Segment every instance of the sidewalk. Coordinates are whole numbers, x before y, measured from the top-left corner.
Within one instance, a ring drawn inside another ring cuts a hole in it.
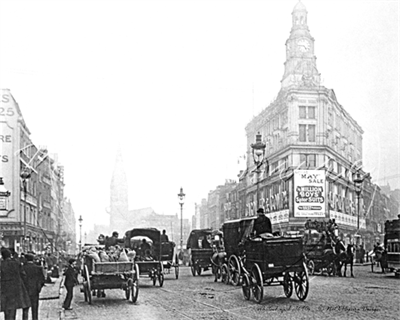
[[[57,278],[52,278],[53,284],[46,283],[42,289],[40,294],[39,303],[39,319],[44,320],[56,320],[61,319],[61,306],[62,302],[60,294],[60,284],[62,277]],[[17,309],[17,319],[22,319],[22,309]],[[0,320],[4,320],[4,314],[2,311],[0,314]],[[31,319],[31,310],[29,310],[29,319]]]

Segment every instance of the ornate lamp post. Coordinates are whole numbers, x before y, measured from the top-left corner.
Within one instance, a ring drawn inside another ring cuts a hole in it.
[[[180,252],[181,258],[183,255],[183,207],[185,196],[184,192],[183,194],[183,189],[181,186],[180,191],[179,195],[178,193],[179,202],[181,210],[181,222],[180,239]]]
[[[362,184],[366,176],[363,176],[360,172],[360,170],[356,170],[358,171],[354,174],[353,181],[355,186],[355,190],[357,197],[357,229],[356,234],[357,236],[360,228],[360,198],[362,190]]]
[[[79,251],[81,251],[82,247],[82,222],[83,220],[81,214],[78,220],[79,222],[80,232],[79,247]]]
[[[27,249],[27,218],[26,214],[27,214],[26,210],[27,204],[27,182],[31,177],[31,170],[27,166],[20,175],[22,181],[24,196],[24,220],[23,239],[23,250],[26,251]]]
[[[253,160],[256,167],[255,171],[257,176],[257,182],[256,201],[256,205],[258,208],[259,204],[259,178],[260,168],[264,161],[265,155],[266,144],[262,141],[262,136],[259,131],[256,136],[256,142],[252,144],[251,144]]]

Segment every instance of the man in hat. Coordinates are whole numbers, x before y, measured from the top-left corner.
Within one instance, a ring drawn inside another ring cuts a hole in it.
[[[38,320],[39,295],[42,288],[44,286],[45,280],[42,267],[34,263],[34,255],[30,254],[25,255],[26,260],[26,264],[24,266],[24,270],[27,276],[25,282],[25,286],[27,290],[30,299],[31,305],[32,320]],[[23,320],[28,320],[29,307],[23,309]]]
[[[264,209],[260,207],[257,211],[258,215],[257,219],[254,221],[254,225],[253,229],[256,236],[267,233],[272,234],[272,227],[270,219],[264,214]]]
[[[76,260],[72,258],[73,259],[69,259],[69,264],[65,272],[64,273],[65,278],[64,281],[64,286],[66,287],[67,293],[66,297],[63,304],[63,308],[66,310],[72,310],[71,306],[71,302],[73,297],[73,288],[78,282],[76,272],[75,270]]]

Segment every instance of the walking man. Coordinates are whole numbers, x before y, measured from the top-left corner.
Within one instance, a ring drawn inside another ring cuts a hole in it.
[[[74,259],[69,259],[69,265],[68,265],[66,270],[64,273],[65,278],[64,279],[64,286],[66,287],[67,293],[63,306],[64,310],[72,310],[71,305],[72,300],[73,296],[73,290],[74,286],[78,283],[77,277],[75,269],[76,264],[76,260]]]
[[[41,290],[45,282],[45,278],[43,272],[43,268],[40,266],[34,263],[34,256],[31,254],[27,254],[25,257],[27,262],[24,266],[24,270],[26,274],[25,286],[27,290],[30,299],[31,305],[32,320],[38,320],[39,296]],[[29,311],[29,307],[23,309],[23,320],[28,320]]]

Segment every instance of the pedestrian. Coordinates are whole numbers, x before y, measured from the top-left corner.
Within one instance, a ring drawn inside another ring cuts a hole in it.
[[[160,235],[161,242],[169,242],[169,239],[167,235],[166,234],[166,230],[163,230],[161,236]]]
[[[31,308],[32,320],[38,320],[39,295],[42,288],[45,282],[45,278],[43,273],[43,269],[41,266],[34,263],[34,256],[31,254],[27,254],[25,257],[27,261],[23,268],[26,274],[25,286],[28,292],[31,304]],[[23,320],[28,320],[29,311],[29,307],[23,309]]]
[[[4,312],[4,320],[12,320],[16,319],[16,310],[22,308],[29,308],[31,305],[28,293],[24,285],[23,280],[26,279],[26,275],[20,262],[16,261],[11,258],[11,252],[5,248],[1,248],[1,255],[3,260],[1,263],[1,299],[0,306],[1,304],[0,312]]]
[[[75,269],[76,261],[76,260],[72,258],[70,259],[69,259],[67,268],[64,273],[64,286],[66,287],[67,293],[66,297],[64,301],[63,306],[64,310],[72,310],[71,305],[72,300],[73,296],[73,290],[74,286],[79,283],[78,282],[77,277]]]
[[[268,233],[272,235],[272,227],[270,219],[264,214],[264,209],[260,207],[257,211],[258,215],[257,219],[254,221],[254,225],[253,229],[256,236],[258,236],[265,233]]]

